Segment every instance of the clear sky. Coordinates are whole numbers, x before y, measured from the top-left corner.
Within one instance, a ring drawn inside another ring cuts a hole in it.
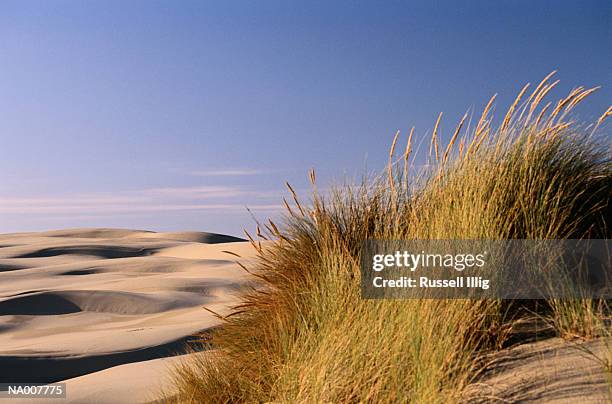
[[[246,205],[260,218],[277,215],[286,180],[306,190],[308,168],[315,167],[323,184],[382,168],[394,132],[416,126],[417,143],[430,131],[439,111],[445,112],[442,130],[448,131],[469,108],[479,111],[493,93],[499,93],[497,108],[504,109],[525,82],[536,82],[556,68],[563,94],[576,85],[604,86],[578,113],[584,120],[599,116],[612,101],[612,3],[608,1],[421,1],[41,1],[2,1],[0,8],[0,233],[73,227],[119,227],[158,230],[198,230],[237,234],[253,225]]]

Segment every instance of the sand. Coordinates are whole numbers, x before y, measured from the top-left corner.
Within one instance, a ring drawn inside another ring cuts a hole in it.
[[[467,388],[464,402],[475,403],[505,403],[526,402],[549,403],[612,403],[610,379],[611,375],[604,367],[601,361],[610,361],[608,354],[612,342],[601,338],[587,341],[566,341],[559,338],[551,338],[546,340],[524,344],[492,354],[482,378]]]
[[[0,234],[0,382],[66,382],[67,400],[36,399],[36,403],[147,403],[172,394],[171,370],[174,365],[189,359],[185,344],[199,332],[219,326],[220,320],[202,307],[203,305],[222,315],[238,302],[236,291],[255,285],[253,279],[235,263],[236,257],[224,251],[230,251],[241,256],[240,261],[247,264],[256,255],[249,243],[227,236],[196,232],[168,233],[110,229],[78,229],[38,233]],[[605,358],[608,349],[602,341],[568,342],[555,338],[517,346],[492,355],[490,364],[479,380],[467,388],[466,402],[609,402],[609,376],[588,351]],[[9,403],[30,402],[26,400],[5,399]]]
[[[0,234],[0,382],[50,382],[63,381],[67,383],[68,402],[84,402],[135,403],[152,401],[163,388],[168,393],[172,388],[168,378],[171,366],[184,356],[186,343],[199,332],[218,326],[221,321],[201,306],[222,314],[228,312],[237,301],[236,292],[253,284],[253,279],[235,263],[236,257],[225,252],[230,251],[241,256],[240,260],[247,263],[255,254],[249,243],[233,237],[199,232],[167,233],[110,229],[77,229],[38,233]]]

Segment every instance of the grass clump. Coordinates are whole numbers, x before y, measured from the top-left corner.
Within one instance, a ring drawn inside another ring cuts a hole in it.
[[[366,239],[526,239],[609,238],[607,222],[612,175],[609,150],[590,136],[595,127],[581,126],[568,119],[570,111],[594,90],[578,88],[556,104],[543,104],[544,97],[555,85],[547,76],[528,97],[526,85],[496,128],[492,128],[492,98],[473,130],[464,130],[466,116],[462,119],[445,148],[439,143],[439,116],[431,140],[430,160],[434,168],[418,175],[409,173],[412,131],[403,154],[396,161],[397,134],[391,148],[389,165],[386,176],[359,185],[338,187],[325,197],[318,195],[314,171],[310,173],[314,189],[310,205],[303,205],[290,187],[294,202],[287,204],[286,222],[280,228],[271,221],[262,227],[259,240],[251,240],[259,255],[256,267],[248,269],[262,280],[262,288],[244,295],[244,301],[213,336],[212,350],[176,371],[179,402],[459,402],[463,389],[478,375],[480,354],[504,346],[514,321],[526,313],[550,316],[560,334],[577,332],[588,336],[594,330],[587,324],[602,313],[592,308],[601,304],[590,301],[587,306],[541,302],[537,305],[491,300],[367,300],[361,299],[359,263],[361,242]],[[597,125],[611,113],[608,109]]]

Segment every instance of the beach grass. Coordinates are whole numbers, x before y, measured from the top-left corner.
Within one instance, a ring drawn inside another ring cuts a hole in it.
[[[544,100],[557,83],[550,74],[532,90],[526,85],[504,115],[495,120],[492,113],[495,96],[489,102],[475,125],[468,125],[466,115],[450,135],[448,144],[442,144],[440,130],[441,113],[433,128],[427,170],[413,173],[412,130],[401,148],[399,132],[392,141],[388,166],[383,175],[366,179],[360,184],[336,187],[324,195],[318,191],[315,171],[309,173],[314,188],[308,202],[302,202],[291,187],[284,223],[260,223],[258,234],[249,238],[258,252],[258,263],[246,269],[260,280],[262,287],[244,294],[243,303],[223,319],[224,325],[213,333],[208,351],[175,370],[174,374],[179,393],[175,400],[181,402],[461,402],[463,389],[479,377],[482,354],[507,347],[514,323],[526,316],[538,315],[549,320],[558,335],[568,338],[591,338],[599,336],[609,310],[605,302],[592,300],[523,302],[495,300],[369,300],[360,298],[360,247],[364,239],[553,239],[610,238],[609,222],[612,169],[609,146],[595,134],[612,110],[608,109],[594,124],[572,121],[572,110],[596,89],[575,88],[568,96],[552,104]]]

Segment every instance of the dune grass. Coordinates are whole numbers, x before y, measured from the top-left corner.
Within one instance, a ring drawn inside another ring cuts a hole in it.
[[[612,171],[609,149],[591,134],[611,112],[607,112],[591,127],[568,120],[572,109],[595,90],[578,88],[556,103],[543,103],[546,94],[557,84],[548,76],[528,96],[527,85],[494,129],[491,113],[494,96],[475,125],[469,130],[464,116],[446,146],[440,144],[439,116],[430,143],[431,168],[425,173],[410,173],[412,131],[402,155],[396,157],[399,135],[393,140],[386,174],[358,185],[337,187],[324,197],[317,192],[315,173],[311,172],[313,192],[310,203],[301,203],[293,189],[284,224],[278,226],[271,222],[261,226],[258,239],[251,241],[260,254],[255,268],[247,268],[262,281],[262,287],[245,295],[243,304],[223,320],[225,325],[213,333],[210,351],[176,370],[175,377],[181,402],[460,402],[463,389],[478,376],[480,355],[505,346],[515,320],[534,313],[549,319],[560,335],[596,336],[605,312],[602,302],[514,302],[491,300],[367,300],[360,298],[359,271],[360,245],[364,239],[528,239],[608,238]]]

